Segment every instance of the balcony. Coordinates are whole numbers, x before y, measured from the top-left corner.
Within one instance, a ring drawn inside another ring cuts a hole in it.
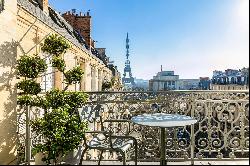
[[[104,117],[108,119],[127,119],[140,114],[158,112],[187,115],[195,118],[199,121],[193,126],[179,127],[166,129],[166,157],[170,163],[170,165],[178,163],[185,165],[193,164],[198,165],[218,164],[222,163],[223,165],[235,163],[237,164],[248,163],[249,159],[249,91],[166,91],[164,92],[89,92],[89,100],[84,107],[85,113],[101,109]],[[160,156],[159,146],[160,142],[160,129],[155,127],[140,126],[133,123],[130,129],[141,133],[143,137],[138,146],[138,160],[140,165],[149,164],[159,164]],[[31,146],[38,140],[37,136],[30,134],[33,141],[29,144],[26,140],[27,134],[25,128],[25,123],[26,119],[25,112],[20,111],[19,118],[19,140],[20,146],[23,151],[19,151],[20,161],[24,161],[25,152],[24,147]],[[122,164],[116,160],[118,155],[105,152],[103,164]],[[98,160],[98,151],[88,151],[85,160],[86,164],[96,164],[94,161]],[[118,134],[128,129],[128,126],[124,125],[112,124],[113,130]],[[89,123],[89,127],[94,130],[99,128],[99,124],[98,119],[93,118]],[[30,117],[35,119],[34,110],[33,110]],[[159,107],[155,109],[151,106],[156,103]],[[29,161],[34,159],[31,155]],[[190,146],[192,141],[194,146]],[[131,159],[134,159],[132,154]],[[28,152],[26,147],[26,153]]]

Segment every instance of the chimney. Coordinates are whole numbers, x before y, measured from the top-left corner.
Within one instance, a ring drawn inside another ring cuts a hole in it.
[[[73,15],[68,16],[64,14],[62,15],[65,20],[75,29],[79,31],[80,31],[80,33],[83,37],[86,42],[86,43],[89,48],[94,47],[94,43],[92,39],[91,41],[91,17],[89,11],[87,13],[83,15],[82,11],[81,13],[80,11],[80,17],[78,14],[77,16],[72,14]]]
[[[49,14],[48,4],[48,0],[37,0],[41,9],[47,14]]]

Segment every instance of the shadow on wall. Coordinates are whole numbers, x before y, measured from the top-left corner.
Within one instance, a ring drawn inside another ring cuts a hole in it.
[[[2,44],[0,44],[0,98],[1,96],[0,103],[0,165],[15,164],[17,160],[17,154],[16,156],[17,148],[17,133],[16,135],[17,127],[16,101],[17,95],[16,88],[15,84],[16,74],[15,68],[17,55],[17,51],[16,42],[12,41],[13,42],[5,42]]]

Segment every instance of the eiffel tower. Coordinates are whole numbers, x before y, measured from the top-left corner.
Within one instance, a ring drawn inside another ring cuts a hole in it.
[[[130,65],[129,54],[130,56],[129,51],[129,41],[128,34],[127,32],[126,45],[126,58],[124,72],[122,80],[124,86],[126,90],[133,88],[134,84],[135,86],[134,77],[133,79]]]

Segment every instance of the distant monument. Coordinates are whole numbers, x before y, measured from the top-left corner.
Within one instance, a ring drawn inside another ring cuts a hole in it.
[[[122,80],[122,82],[124,86],[125,90],[131,90],[135,84],[134,79],[132,76],[131,67],[130,68],[129,52],[129,41],[128,34],[127,32],[126,45],[126,58],[124,72]]]

